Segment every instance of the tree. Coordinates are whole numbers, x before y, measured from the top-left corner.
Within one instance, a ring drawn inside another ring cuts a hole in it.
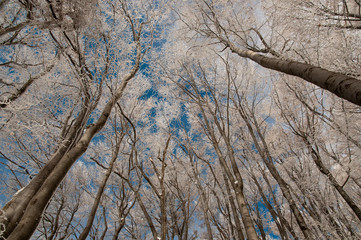
[[[80,97],[80,101],[76,107],[81,109],[70,113],[62,126],[63,132],[58,139],[58,147],[53,148],[54,153],[29,184],[8,202],[4,207],[5,214],[7,219],[5,223],[6,227],[5,237],[9,239],[29,238],[40,221],[40,217],[52,195],[73,164],[86,150],[93,137],[104,127],[115,105],[122,95],[129,81],[133,79],[146,55],[153,44],[154,33],[158,35],[156,22],[160,20],[159,15],[162,9],[151,4],[141,5],[120,0],[116,6],[106,2],[98,3],[96,13],[102,13],[104,18],[110,15],[114,19],[108,22],[103,19],[94,19],[93,24],[82,30],[76,28],[70,32],[61,29],[49,32],[48,37],[63,55],[73,69],[75,77],[78,81],[78,86]],[[85,10],[69,3],[70,11]],[[122,32],[116,34],[108,30],[117,26]],[[52,17],[57,16],[55,6],[50,6]],[[123,52],[114,59],[111,55],[119,51],[124,46]],[[108,90],[103,90],[103,84],[108,85]],[[75,17],[80,16],[82,12],[75,12]],[[115,13],[106,9],[112,6]],[[140,15],[144,15],[144,19],[135,18]],[[120,60],[124,62],[121,66],[117,64]],[[107,103],[97,105],[106,99]],[[100,71],[100,76],[92,74]],[[117,74],[111,78],[109,74]],[[100,114],[94,115],[97,110]],[[94,15],[88,15],[89,19]],[[96,58],[97,54],[101,58]]]
[[[0,31],[0,36],[2,39],[1,45],[4,55],[4,59],[10,59],[1,64],[5,71],[9,73],[1,82],[2,88],[4,88],[0,107],[3,108],[7,107],[9,103],[14,101],[24,94],[33,82],[47,74],[54,66],[57,60],[57,53],[52,45],[47,40],[46,30],[58,30],[63,31],[65,36],[71,31],[77,30],[85,26],[94,15],[94,12],[90,6],[96,2],[78,1],[74,3],[70,1],[56,1],[58,2],[44,1],[3,1],[0,9],[3,11],[2,27]],[[9,81],[8,77],[28,78],[23,82],[16,79]],[[36,57],[29,59],[29,54],[34,54]],[[26,56],[19,56],[16,52],[20,53],[23,52]],[[40,35],[40,37],[34,38],[34,35]],[[11,54],[6,56],[7,52]],[[40,42],[36,42],[38,38]]]
[[[179,53],[179,59],[187,59],[188,63],[179,63],[179,68],[168,74],[179,87],[185,96],[179,99],[187,103],[188,109],[194,117],[190,121],[192,126],[198,126],[198,133],[194,135],[199,139],[199,134],[207,129],[219,129],[214,122],[223,122],[220,129],[231,129],[235,126],[244,126],[230,131],[230,135],[235,134],[231,139],[242,139],[238,142],[234,140],[231,145],[239,159],[243,159],[247,162],[239,169],[247,169],[254,175],[258,175],[261,179],[254,177],[250,180],[258,185],[258,192],[263,193],[259,181],[265,182],[270,186],[269,182],[276,180],[277,186],[281,188],[277,195],[273,195],[274,191],[270,187],[270,192],[273,199],[263,194],[263,202],[271,202],[267,207],[274,221],[279,223],[277,227],[282,237],[288,239],[288,233],[298,238],[300,229],[305,237],[318,236],[324,236],[331,232],[331,226],[335,226],[337,230],[333,236],[342,238],[350,236],[352,227],[339,226],[330,214],[330,210],[321,206],[314,205],[314,201],[310,199],[311,207],[307,201],[301,201],[302,197],[308,196],[307,191],[313,192],[312,187],[307,189],[300,179],[289,178],[293,172],[289,170],[299,168],[293,159],[286,165],[286,160],[293,150],[288,150],[279,143],[274,147],[277,141],[283,142],[281,136],[278,141],[276,131],[283,131],[284,126],[277,112],[267,96],[267,92],[260,94],[264,89],[271,89],[271,85],[260,86],[260,81],[257,77],[261,78],[252,67],[246,67],[227,55],[220,54],[211,47],[201,46],[196,44],[189,47],[193,52],[186,51]],[[325,101],[317,100],[313,105],[307,107],[311,111],[330,106],[330,112],[334,104],[329,104]],[[285,208],[284,204],[278,204],[279,199],[282,203],[286,200],[291,208],[276,212],[271,208]],[[201,124],[205,119],[212,119],[211,123],[216,125],[210,128]],[[274,91],[283,93],[282,84],[274,85]],[[294,102],[291,98],[279,100],[280,105]],[[313,92],[319,97],[323,96],[314,90],[310,90],[303,86],[304,92]],[[299,111],[297,106],[283,111],[288,113]],[[300,228],[295,227],[291,219],[295,216]],[[298,124],[304,124],[299,117],[291,117]],[[316,113],[321,116],[329,116],[323,110]],[[216,136],[216,142],[222,142],[221,134]],[[291,145],[296,143],[293,139],[285,138]],[[317,221],[319,228],[313,228],[311,223]],[[198,106],[207,109],[207,113],[203,114]],[[323,213],[315,215],[314,208],[318,209]],[[340,133],[340,125],[332,127]],[[272,119],[276,120],[280,125],[274,125]],[[207,137],[201,140],[203,144],[207,141]],[[298,99],[309,99],[309,97],[298,97]],[[312,157],[312,153],[306,153],[307,157]],[[278,102],[276,93],[273,101]],[[350,105],[355,113],[357,108]],[[348,141],[352,141],[352,137],[347,136]],[[232,114],[239,117],[231,119]],[[228,91],[224,82],[228,82]],[[192,69],[191,73],[187,73],[188,69]],[[258,167],[260,172],[254,172]],[[255,215],[259,209],[255,208]],[[243,162],[238,159],[238,164]],[[256,223],[261,227],[261,222]],[[221,63],[226,64],[223,68]],[[278,194],[283,193],[283,197]],[[300,156],[303,154],[294,154]]]
[[[0,133],[1,195],[0,200],[4,205],[0,217],[0,236],[10,239],[200,239],[360,239],[359,200],[361,196],[359,106],[291,74],[318,80],[315,75],[329,75],[358,81],[361,70],[357,54],[360,50],[359,33],[359,1],[240,1],[236,0],[144,1],[29,1],[6,0],[0,3],[1,18],[0,35],[1,40],[0,67],[2,74],[0,85]]]
[[[323,89],[327,90],[336,95],[360,106],[361,104],[360,96],[361,84],[359,80],[346,74],[330,71],[324,68],[312,64],[296,61],[291,58],[283,58],[282,53],[279,53],[269,45],[259,30],[258,24],[252,4],[242,3],[237,7],[235,1],[225,5],[223,1],[210,1],[202,0],[200,1],[195,1],[194,6],[196,10],[191,12],[179,12],[180,20],[185,22],[186,27],[188,27],[189,31],[193,31],[203,38],[207,38],[215,43],[220,45],[241,57],[249,59],[266,68],[290,75],[299,77]],[[183,17],[190,14],[196,14],[196,19]],[[247,22],[237,18],[239,14],[243,19],[247,19]],[[255,26],[250,25],[251,19],[256,23]],[[271,56],[265,55],[260,53],[270,54]],[[285,48],[286,44],[289,39],[286,39]],[[263,47],[259,46],[262,42]]]
[[[284,94],[276,94],[276,100],[282,114],[282,117],[295,138],[299,141],[297,148],[290,146],[288,147],[293,154],[299,158],[305,154],[310,156],[313,168],[319,170],[318,174],[322,174],[333,188],[335,198],[344,198],[343,202],[349,206],[348,210],[341,211],[353,211],[354,217],[358,218],[358,207],[355,203],[352,196],[355,196],[353,190],[347,190],[347,184],[352,185],[357,189],[358,182],[356,179],[351,182],[348,181],[354,177],[352,171],[342,169],[348,169],[347,164],[356,164],[352,155],[359,151],[357,142],[353,141],[353,137],[355,133],[348,125],[349,118],[344,116],[350,114],[349,110],[345,109],[346,102],[334,103],[331,108],[326,101],[321,105],[318,103],[322,102],[317,94],[310,94],[310,90],[296,90],[293,85],[286,84],[286,87],[290,90],[289,94],[293,94],[301,104],[297,109],[293,106],[289,108],[290,104],[280,100],[285,97]],[[337,224],[337,221],[333,220],[334,215],[331,216],[329,208],[334,208],[324,204],[321,208],[323,213],[327,213],[331,226],[324,231],[328,231],[331,228],[336,228],[337,234],[342,238],[348,236],[350,233]],[[347,126],[341,128],[337,119],[341,117]],[[337,116],[333,114],[337,108],[341,108],[342,114]],[[346,158],[341,157],[343,151],[349,152]],[[333,140],[335,136],[338,136],[337,143]],[[305,180],[294,179],[298,183]],[[315,194],[313,197],[317,198],[322,197]],[[352,116],[355,121],[358,116]],[[303,165],[308,165],[311,163],[303,163]],[[298,179],[304,174],[299,174]],[[294,175],[292,171],[288,174]],[[327,120],[324,118],[328,115]],[[302,194],[307,195],[304,191]],[[316,173],[313,171],[312,175]],[[300,186],[301,189],[305,188]],[[330,129],[327,131],[323,130]]]
[[[186,76],[183,78],[187,85],[191,86],[191,90],[187,90],[187,86],[181,85],[181,88],[185,90],[196,103],[198,106],[201,113],[201,117],[202,125],[217,154],[219,160],[223,170],[236,194],[237,201],[245,227],[249,239],[258,239],[247,208],[243,192],[243,180],[238,168],[234,155],[234,151],[230,142],[229,136],[226,131],[225,124],[221,125],[216,115],[219,110],[219,105],[216,98],[212,98],[215,103],[215,110],[210,106],[208,102],[204,102],[201,91],[207,95],[209,94],[213,95],[217,94],[213,91],[201,65],[198,69],[193,70],[184,65],[184,68]],[[216,135],[215,128],[227,147],[228,156],[230,161],[229,165],[226,163],[226,159],[219,146],[217,138],[220,137]],[[200,74],[204,81],[203,84],[204,89],[199,90],[195,81],[194,76]]]

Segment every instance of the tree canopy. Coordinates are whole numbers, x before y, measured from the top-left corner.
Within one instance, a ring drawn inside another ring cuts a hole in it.
[[[0,239],[215,239],[361,239],[361,108],[361,3],[357,0],[274,0],[270,1],[226,0],[155,0],[151,1],[137,0],[1,0],[0,5],[0,205]]]

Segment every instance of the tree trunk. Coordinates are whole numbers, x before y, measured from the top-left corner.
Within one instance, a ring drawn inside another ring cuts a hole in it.
[[[224,158],[220,149],[215,135],[211,126],[209,125],[207,117],[201,104],[199,106],[205,122],[207,130],[211,136],[213,146],[217,154],[218,158],[223,170],[230,181],[233,189],[234,189],[237,201],[245,228],[248,239],[253,240],[257,240],[259,239],[253,224],[253,222],[247,207],[244,196],[243,191],[243,180],[241,176],[235,161],[233,154],[233,150],[229,148],[228,144],[226,144],[228,149],[231,150],[230,156],[232,169],[235,176],[233,176],[232,172],[228,166]]]
[[[228,201],[230,202],[231,208],[233,215],[233,216],[235,223],[237,235],[237,239],[244,240],[244,236],[242,230],[241,223],[239,219],[237,210],[236,206],[234,202],[233,195],[231,194],[231,190],[229,186],[228,180],[225,174],[223,174],[223,176],[225,183],[226,189],[228,196]]]
[[[71,146],[74,142],[79,136],[79,128],[81,132],[83,128],[82,123],[86,122],[87,108],[88,108],[87,103],[85,103],[76,121],[69,131],[66,138],[60,142],[59,146],[60,146],[43,168],[39,172],[30,182],[26,187],[19,192],[4,206],[3,210],[7,219],[6,221],[2,222],[6,226],[6,230],[3,236],[6,237],[12,232],[22,217],[30,201],[41,187],[43,183],[59,162],[64,155],[68,152]]]
[[[293,61],[274,58],[261,55],[249,50],[243,50],[236,47],[228,41],[221,39],[224,44],[229,47],[231,51],[242,57],[250,59],[264,67],[270,69],[290,75],[299,77],[326,90],[348,101],[361,106],[361,80],[340,73],[334,72],[309,64]]]
[[[122,95],[128,83],[134,76],[139,69],[141,54],[139,42],[138,44],[137,60],[133,69],[123,80],[121,85],[116,93],[105,106],[97,122],[86,131],[76,145],[61,158],[59,162],[51,172],[44,182],[40,183],[41,186],[29,203],[28,203],[22,218],[10,235],[9,234],[8,240],[29,239],[35,230],[41,218],[41,216],[47,204],[55,191],[75,161],[86,151],[89,144],[92,139],[104,126],[114,106]]]
[[[249,132],[253,140],[255,146],[271,174],[274,179],[276,180],[280,187],[283,195],[286,198],[299,226],[306,240],[307,239],[311,239],[312,234],[302,215],[295,202],[290,191],[289,186],[286,182],[280,175],[277,170],[272,161],[272,157],[270,153],[266,142],[260,129],[257,121],[253,114],[251,117],[253,118],[256,130],[255,132],[251,125],[249,118],[246,113],[242,106],[238,106],[238,112],[245,122]],[[260,146],[258,138],[260,139],[264,148]],[[259,138],[255,136],[256,131]]]
[[[353,200],[346,192],[341,185],[340,185],[332,174],[323,163],[319,154],[312,146],[310,142],[308,141],[307,137],[303,137],[303,138],[309,149],[312,155],[314,162],[318,168],[321,173],[325,176],[326,176],[333,186],[345,201],[352,210],[359,220],[361,221],[361,210],[356,204]]]
[[[113,170],[113,167],[115,162],[118,157],[119,150],[121,141],[117,139],[117,144],[114,152],[113,153],[112,159],[109,165],[109,167],[104,177],[100,187],[99,188],[95,199],[90,213],[85,227],[79,237],[78,240],[85,240],[89,233],[93,224],[94,219],[102,196],[108,180]]]

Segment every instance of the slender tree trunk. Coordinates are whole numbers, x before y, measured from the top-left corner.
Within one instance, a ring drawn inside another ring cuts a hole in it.
[[[27,26],[32,24],[31,23],[28,19],[27,21],[20,23],[14,26],[10,26],[5,28],[2,28],[0,31],[0,36],[2,36],[6,34],[21,30]]]
[[[203,116],[204,117],[207,130],[211,136],[213,146],[216,152],[221,165],[223,170],[230,181],[231,185],[235,192],[237,201],[245,228],[248,239],[253,240],[257,240],[259,239],[254,227],[253,222],[246,204],[245,199],[243,193],[243,178],[242,180],[239,170],[238,172],[238,167],[235,163],[235,161],[232,155],[233,151],[230,154],[232,169],[235,175],[233,176],[232,172],[229,168],[223,156],[218,144],[212,128],[209,125],[207,117],[201,104],[199,104],[200,109]]]
[[[94,219],[102,196],[108,180],[113,170],[113,167],[115,162],[118,157],[119,150],[121,141],[121,138],[119,141],[117,138],[117,144],[113,153],[113,155],[107,171],[99,188],[91,210],[85,227],[79,237],[78,240],[85,240],[89,233],[93,224]]]
[[[256,177],[252,173],[252,178],[254,181],[261,196],[264,202],[266,207],[270,213],[279,231],[280,235],[282,239],[288,239],[287,233],[284,227],[279,221],[278,219],[280,218],[274,209],[272,205],[268,200],[263,190]]]
[[[249,240],[257,240],[259,239],[253,224],[253,222],[248,209],[246,203],[243,193],[243,180],[239,171],[233,155],[233,150],[230,146],[226,136],[224,132],[219,125],[219,123],[215,114],[211,109],[208,102],[205,102],[206,106],[210,111],[219,131],[226,142],[227,148],[229,152],[229,156],[231,161],[231,170],[226,161],[218,144],[217,138],[215,135],[214,128],[210,126],[208,118],[205,112],[203,99],[199,92],[197,85],[191,73],[189,71],[189,83],[197,94],[196,96],[199,109],[203,118],[201,121],[204,122],[204,128],[208,133],[210,139],[218,157],[222,169],[231,183],[231,185],[235,192],[236,198],[241,214],[242,220],[244,224],[247,236]],[[206,81],[206,76],[203,74],[205,84],[207,85]],[[181,86],[180,86],[183,90],[188,91]],[[207,89],[211,91],[213,89]]]
[[[281,209],[281,205],[279,204],[277,199],[273,192],[273,189],[269,180],[268,177],[262,169],[261,172],[261,173],[267,185],[269,191],[272,197],[273,201],[273,206],[279,218],[281,225],[284,225],[291,234],[294,240],[298,240],[299,238],[297,237],[293,227],[291,227],[287,220],[285,218],[282,214]]]
[[[228,196],[228,201],[230,202],[231,208],[233,215],[233,216],[235,223],[237,235],[237,239],[243,240],[245,239],[242,230],[241,223],[238,216],[236,205],[235,205],[233,196],[231,193],[231,189],[230,189],[227,177],[226,177],[224,173],[223,176],[225,183],[226,189]]]
[[[352,199],[346,192],[341,185],[340,185],[332,174],[323,163],[319,154],[312,146],[311,144],[306,137],[303,137],[304,140],[308,147],[311,152],[314,162],[318,168],[321,173],[326,176],[333,186],[345,201],[352,210],[359,220],[360,222],[361,220],[361,210]]]
[[[160,199],[161,217],[161,240],[166,240],[167,230],[167,220],[166,203],[167,199],[165,186],[164,184],[165,166],[166,168],[165,158],[163,158],[160,179],[161,196]]]
[[[118,236],[123,227],[124,227],[125,223],[125,219],[122,219],[117,227],[115,228],[114,233],[112,239],[113,240],[117,240],[118,238]]]
[[[128,184],[133,192],[134,192],[135,196],[140,207],[148,223],[149,227],[150,228],[154,239],[158,239],[158,234],[152,220],[151,216],[148,214],[146,206],[144,204],[138,191],[134,189],[134,188],[128,180]]]
[[[277,170],[272,163],[268,162],[265,162],[267,167],[269,170],[272,176],[276,180],[280,187],[285,198],[286,198],[299,226],[303,234],[306,239],[311,239],[312,234],[305,221],[293,198],[288,185],[284,180],[279,174]]]
[[[229,139],[223,128],[221,126],[215,114],[213,112],[212,116],[217,128],[226,144],[230,161],[234,176],[235,176],[235,181],[230,183],[234,186],[239,207],[242,215],[242,218],[245,226],[247,235],[249,239],[258,239],[258,236],[255,230],[253,222],[251,217],[244,197],[243,190],[243,180],[238,168],[235,157],[234,156],[234,152]],[[209,110],[211,111],[211,109],[207,103],[207,105]],[[216,102],[217,105],[217,101]]]
[[[253,118],[257,134],[262,143],[263,149],[258,141],[258,139],[255,135],[254,130],[245,111],[242,106],[238,106],[238,112],[245,122],[256,148],[271,174],[274,179],[276,180],[280,187],[283,195],[286,198],[299,226],[303,234],[306,239],[311,239],[312,235],[310,230],[304,219],[293,198],[288,185],[285,180],[281,177],[273,163],[271,155],[268,149],[267,143],[263,137],[262,131],[260,129],[258,123],[256,119],[253,115],[251,117]]]
[[[195,166],[194,165],[193,160],[190,155],[189,158],[194,177],[196,181],[196,185],[200,194],[201,206],[203,212],[204,218],[204,222],[206,226],[207,231],[207,235],[208,239],[213,239],[213,235],[211,225],[209,220],[208,211],[209,211],[207,198],[201,185],[198,175],[199,174]]]
[[[255,221],[258,226],[258,228],[260,232],[260,234],[262,238],[262,240],[266,240],[266,234],[264,230],[264,225],[262,219],[263,216],[261,216],[258,204],[254,207],[256,208],[257,220],[255,220]],[[257,200],[256,198],[255,200]]]
[[[233,176],[231,171],[227,165],[226,161],[222,155],[218,145],[214,142],[213,141],[213,145],[215,149],[222,168],[229,179],[233,188],[235,192],[236,198],[240,211],[242,218],[243,223],[245,227],[247,236],[249,240],[253,239],[257,240],[259,239],[255,230],[252,219],[249,213],[245,200],[243,193],[243,180],[241,179],[239,175],[238,178]]]

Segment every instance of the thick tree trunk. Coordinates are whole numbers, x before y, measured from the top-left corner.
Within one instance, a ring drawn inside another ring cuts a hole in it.
[[[299,62],[268,57],[249,50],[241,50],[222,38],[222,42],[229,47],[231,51],[242,57],[250,59],[264,67],[270,69],[280,72],[299,77],[328,91],[344,99],[360,106],[361,106],[361,80],[339,73],[330,71],[313,65]]]
[[[8,240],[29,239],[35,230],[41,218],[42,213],[53,194],[73,164],[86,150],[92,138],[104,125],[110,113],[114,101],[110,101],[105,108],[105,109],[97,124],[87,130],[78,143],[67,153],[61,158],[59,162],[44,181],[39,189],[27,206],[22,218],[8,238]]]
[[[121,85],[114,96],[111,99],[105,106],[97,122],[86,131],[76,145],[62,157],[59,162],[54,168],[44,182],[39,183],[40,188],[32,198],[30,202],[28,203],[21,219],[7,239],[9,240],[28,239],[31,237],[41,219],[42,214],[47,204],[55,191],[75,161],[86,151],[89,144],[92,139],[104,126],[114,106],[122,95],[128,83],[134,76],[139,69],[141,54],[140,44],[138,42],[138,52],[136,64],[130,73],[123,80]]]
[[[79,136],[79,128],[82,132],[82,124],[86,121],[87,109],[88,107],[86,102],[76,121],[69,131],[66,138],[59,144],[59,148],[57,150],[46,164],[39,172],[30,182],[26,187],[19,192],[4,206],[3,211],[5,212],[6,220],[5,222],[0,222],[6,226],[6,230],[3,236],[6,237],[12,232],[20,220],[23,215],[28,204],[32,198],[37,192],[39,190],[43,183],[69,149],[74,142]]]
[[[247,206],[243,192],[243,189],[235,189],[236,196],[239,207],[244,225],[246,230],[247,238],[247,239],[252,240],[257,240],[259,239],[254,227],[252,219],[248,209]]]

